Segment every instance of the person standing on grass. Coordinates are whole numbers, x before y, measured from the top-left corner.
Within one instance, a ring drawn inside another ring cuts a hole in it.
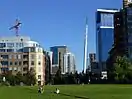
[[[38,91],[38,93],[43,93],[43,86],[39,86]]]
[[[60,91],[57,87],[55,93],[58,94],[60,93]]]

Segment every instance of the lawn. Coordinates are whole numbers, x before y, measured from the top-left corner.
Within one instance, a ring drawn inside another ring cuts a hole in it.
[[[45,92],[42,94],[38,94],[37,91],[37,87],[0,87],[0,99],[132,99],[132,85],[66,85],[64,86],[45,86]],[[52,92],[56,89],[54,88],[59,88],[60,90],[60,94],[55,94]]]

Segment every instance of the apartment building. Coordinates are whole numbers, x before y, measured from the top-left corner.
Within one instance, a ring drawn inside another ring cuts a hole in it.
[[[31,40],[30,37],[26,37],[21,36],[17,37],[0,37],[0,73],[3,73],[8,71],[12,71],[13,74],[17,74],[15,73],[20,72],[24,75],[26,74],[28,70],[33,69],[34,69],[36,76],[38,85],[39,84],[44,84],[45,80],[44,78],[45,74],[45,61],[43,51],[43,49],[38,42],[34,41]]]

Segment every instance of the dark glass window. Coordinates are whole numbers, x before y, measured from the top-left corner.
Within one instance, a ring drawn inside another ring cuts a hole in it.
[[[102,28],[100,32],[100,40],[102,40],[98,42],[100,42],[99,51],[100,49],[100,56],[101,60],[100,58],[101,61],[106,61],[108,57],[109,54],[108,53],[110,50],[114,42],[113,40],[114,38],[113,39],[114,30],[111,28]]]
[[[15,64],[16,65],[18,65],[16,61]]]
[[[5,52],[5,49],[0,49],[0,52]]]
[[[3,66],[5,66],[3,65],[8,66],[8,61],[1,61],[1,65]]]
[[[52,60],[53,64],[58,64],[58,48],[57,47],[53,47],[50,49],[53,53],[53,57]]]
[[[22,62],[19,62],[19,65],[22,65]]]
[[[10,65],[13,65],[12,61],[11,63],[10,61]]]
[[[31,61],[31,65],[34,65],[34,61]]]
[[[14,49],[7,49],[7,52],[14,52]]]
[[[7,56],[9,55],[1,55],[1,58],[6,59],[10,58]]]
[[[6,43],[0,43],[0,48],[6,47]]]

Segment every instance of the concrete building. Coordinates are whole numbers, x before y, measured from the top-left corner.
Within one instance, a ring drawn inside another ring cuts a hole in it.
[[[50,47],[50,51],[54,52],[53,53],[52,64],[54,67],[58,67],[62,69],[61,70],[62,74],[64,71],[64,54],[68,51],[67,46],[63,45],[65,46],[58,46]]]
[[[108,66],[109,70],[111,70],[111,66],[112,68],[114,61],[115,63],[116,56],[125,56],[129,59],[132,60],[132,4],[129,5],[129,6],[125,8],[120,10],[120,12],[116,13],[115,14],[114,21],[115,19],[114,24],[115,29],[114,38],[114,45],[111,50],[110,53],[110,55],[108,61]]]
[[[0,73],[3,73],[8,71],[12,71],[13,74],[17,74],[15,73],[20,72],[24,75],[26,74],[28,70],[33,69],[35,70],[37,81],[38,84],[43,84],[45,81],[44,77],[45,75],[45,61],[43,52],[43,48],[41,47],[39,43],[36,42],[31,40],[30,37],[26,37],[21,36],[17,37],[0,37]]]
[[[52,76],[51,78],[52,74],[52,54],[54,54],[50,51],[45,51],[45,84],[46,84],[50,83]]]
[[[64,74],[69,73],[73,73],[73,75],[76,71],[75,58],[74,54],[73,54],[69,52],[67,53],[65,53],[64,56],[64,73],[63,71]]]
[[[109,54],[108,53],[110,50],[114,42],[114,36],[113,38],[114,34],[114,13],[119,11],[116,9],[97,9],[96,16],[96,57],[97,61],[99,64],[100,71],[105,71],[106,69],[106,61],[108,57]]]

